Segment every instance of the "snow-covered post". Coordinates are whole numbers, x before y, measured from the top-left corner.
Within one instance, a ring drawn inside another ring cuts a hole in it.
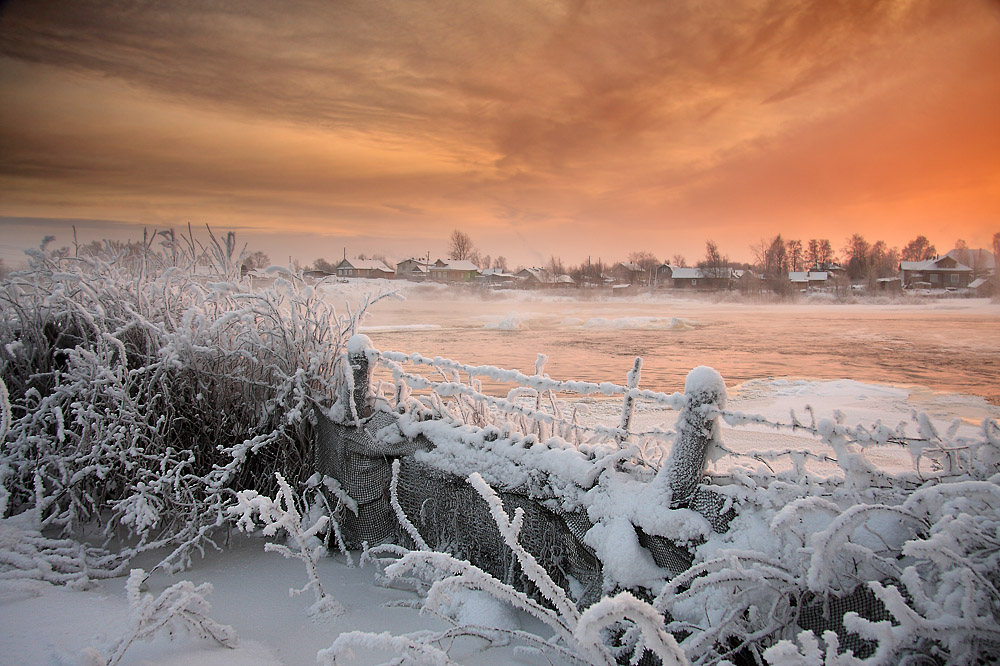
[[[670,507],[685,506],[695,492],[704,472],[708,455],[718,436],[718,411],[725,407],[727,395],[723,378],[714,368],[700,365],[689,372],[685,384],[686,404],[678,417],[676,438],[665,466],[658,474],[655,483],[670,489]]]
[[[371,415],[372,409],[368,402],[373,371],[373,363],[377,352],[374,348],[369,337],[363,334],[356,334],[350,338],[347,344],[347,360],[351,370],[351,382],[348,388],[350,395],[344,396],[349,399],[352,408],[351,415],[357,418],[363,418]]]
[[[619,446],[623,445],[627,438],[635,406],[635,398],[630,394],[629,390],[637,388],[640,378],[642,362],[642,357],[636,357],[633,368],[627,375],[626,382],[627,389],[624,397],[622,413],[619,428],[619,432],[616,436],[616,440]]]

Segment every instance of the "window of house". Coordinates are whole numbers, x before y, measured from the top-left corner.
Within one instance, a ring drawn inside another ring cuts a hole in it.
[[[932,273],[929,277],[929,281],[932,283],[936,283],[940,282],[940,275],[936,273]]]
[[[957,274],[950,274],[949,277],[949,282],[952,284],[958,284],[959,282],[959,275]]]

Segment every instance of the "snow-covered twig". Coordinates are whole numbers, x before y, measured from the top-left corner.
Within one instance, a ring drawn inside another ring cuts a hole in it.
[[[343,607],[332,597],[325,592],[318,574],[317,559],[325,553],[325,548],[320,541],[316,546],[317,535],[328,527],[330,520],[329,516],[322,516],[310,527],[304,529],[297,505],[297,497],[283,477],[275,472],[279,489],[274,499],[259,495],[256,491],[248,490],[237,492],[237,505],[231,508],[231,515],[236,518],[236,524],[243,532],[256,529],[256,518],[263,525],[262,534],[266,536],[274,536],[283,531],[295,546],[294,550],[282,544],[265,543],[265,550],[279,553],[288,558],[300,560],[305,566],[308,578],[307,584],[299,589],[290,589],[290,595],[296,595],[312,589],[316,600],[307,612],[311,615],[329,613],[337,615],[344,613]]]
[[[181,581],[170,586],[155,598],[150,594],[142,594],[140,587],[146,576],[142,569],[132,569],[126,587],[130,610],[127,631],[113,646],[105,663],[109,666],[114,666],[120,663],[129,647],[137,641],[150,639],[163,632],[170,634],[185,632],[202,639],[209,639],[227,648],[234,648],[237,644],[236,632],[231,626],[219,624],[207,616],[210,606],[204,597],[212,591],[212,586],[206,583],[196,586],[189,581]]]

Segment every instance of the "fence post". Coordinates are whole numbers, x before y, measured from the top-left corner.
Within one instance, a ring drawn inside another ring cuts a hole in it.
[[[357,414],[358,418],[364,418],[371,415],[373,411],[368,399],[371,388],[371,381],[374,368],[372,362],[375,352],[374,348],[369,337],[362,334],[356,334],[350,338],[347,344],[347,360],[352,372],[353,388],[351,399]]]
[[[689,372],[685,384],[686,406],[682,409],[677,422],[677,435],[665,466],[658,474],[654,483],[669,488],[671,508],[686,506],[696,491],[704,472],[709,451],[717,437],[718,416],[714,411],[724,409],[727,396],[724,380],[716,370],[707,366],[699,366]]]
[[[623,406],[621,418],[619,426],[619,432],[616,436],[616,440],[619,446],[622,446],[628,437],[631,421],[634,413],[635,403],[635,398],[629,394],[628,390],[637,388],[640,378],[642,362],[642,357],[636,357],[633,368],[627,375],[626,382],[626,393],[623,402]]]

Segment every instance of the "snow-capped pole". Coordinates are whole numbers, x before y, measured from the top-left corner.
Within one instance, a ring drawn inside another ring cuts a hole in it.
[[[719,411],[725,408],[727,396],[724,380],[716,370],[707,366],[699,366],[690,371],[685,381],[685,395],[687,403],[679,415],[676,427],[677,435],[666,464],[657,475],[655,482],[661,486],[666,485],[670,492],[670,508],[686,506],[694,495],[704,474],[709,453],[717,439]]]
[[[369,400],[371,389],[371,381],[374,368],[373,359],[377,353],[370,338],[363,334],[356,334],[347,341],[347,360],[351,370],[352,379],[349,397],[353,404],[355,412],[358,418],[364,418],[370,416],[373,410]]]

